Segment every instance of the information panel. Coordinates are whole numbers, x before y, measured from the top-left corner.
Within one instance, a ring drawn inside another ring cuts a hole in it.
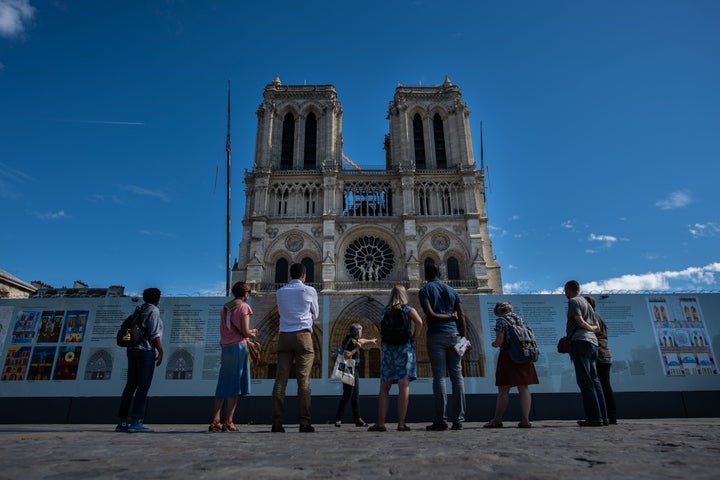
[[[115,336],[121,322],[141,302],[129,297],[51,298],[0,300],[0,397],[119,396],[127,375],[125,349],[115,346]],[[720,294],[678,294],[656,295],[613,294],[596,296],[597,310],[607,322],[613,362],[611,377],[615,391],[665,391],[720,390],[720,377],[716,355],[720,334]],[[565,334],[567,299],[561,295],[461,295],[469,321],[468,335],[474,347],[463,358],[466,393],[495,393],[494,374],[498,351],[493,346],[495,320],[492,309],[497,301],[509,301],[534,331],[541,353],[536,365],[540,384],[532,387],[533,392],[578,392],[569,356],[555,352],[557,340]],[[163,297],[159,305],[164,325],[163,343],[165,352],[163,364],[156,370],[151,391],[152,396],[213,396],[220,362],[219,315],[226,298]],[[379,313],[388,295],[320,295],[320,314],[313,333],[316,356],[311,383],[314,395],[337,395],[343,390],[338,382],[330,379],[329,354],[344,335],[350,323],[362,323],[366,338],[379,335]],[[254,311],[250,326],[259,329],[263,363],[253,374],[252,394],[270,396],[274,377],[277,336],[277,314],[274,295],[251,297],[249,303]],[[380,345],[362,351],[363,395],[377,395],[379,381]],[[411,386],[413,394],[431,394],[433,387],[422,328],[417,344],[419,377]],[[420,311],[416,292],[411,292],[412,305]],[[296,393],[294,381],[288,383],[288,396]]]

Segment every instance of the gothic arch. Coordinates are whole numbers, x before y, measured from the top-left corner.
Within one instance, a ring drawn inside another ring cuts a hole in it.
[[[166,380],[188,380],[192,379],[194,362],[192,354],[183,348],[179,348],[171,354],[166,367]]]
[[[369,296],[364,296],[353,301],[340,312],[335,320],[330,323],[330,329],[328,351],[330,353],[337,348],[348,334],[350,325],[356,323],[363,326],[363,338],[377,338],[378,342],[374,344],[368,344],[363,349],[363,357],[360,367],[359,376],[365,378],[380,378],[381,345],[380,340],[380,329],[381,312],[384,305],[377,300]],[[331,374],[334,364],[328,363],[327,376]]]
[[[110,380],[113,366],[113,356],[106,350],[102,349],[93,353],[86,365],[84,378],[87,380]]]
[[[271,310],[257,323],[253,317],[251,317],[251,328],[258,328],[258,334],[254,340],[260,344],[260,359],[257,365],[251,369],[251,377],[254,379],[272,379],[276,377],[277,363],[277,349],[279,333],[279,317],[277,306],[273,306]],[[311,371],[311,378],[321,378],[321,372],[322,326],[316,323],[313,327],[312,338],[315,354]],[[290,375],[291,378],[295,377],[295,368],[293,365]]]

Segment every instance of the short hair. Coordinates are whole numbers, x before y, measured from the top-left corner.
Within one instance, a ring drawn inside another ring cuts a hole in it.
[[[579,282],[575,280],[571,280],[565,283],[565,289],[569,289],[574,292],[579,293],[581,289],[580,286]]]
[[[301,278],[305,273],[306,275],[306,266],[301,263],[295,263],[291,265],[290,270],[290,277],[293,279],[297,279]]]
[[[433,279],[438,277],[439,275],[439,270],[437,266],[433,263],[429,263],[425,265],[425,275],[426,279]]]
[[[595,309],[596,305],[596,302],[593,296],[587,295],[589,296],[584,296],[585,300],[590,304],[593,309]]]
[[[143,291],[143,302],[156,305],[159,301],[161,296],[161,291],[156,288],[148,288]]]
[[[234,284],[231,289],[233,295],[235,299],[243,298],[247,294],[249,295],[251,291],[250,287],[246,282],[239,281]]]
[[[496,316],[501,316],[509,312],[513,312],[513,308],[511,304],[507,302],[502,301],[498,302],[497,302],[495,306],[493,311]]]
[[[349,331],[350,335],[357,335],[359,331],[363,330],[362,325],[361,325],[357,323],[354,323],[349,326]]]

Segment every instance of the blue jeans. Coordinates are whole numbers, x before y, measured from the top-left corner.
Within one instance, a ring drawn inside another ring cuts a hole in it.
[[[127,380],[122,396],[118,415],[121,420],[127,420],[132,402],[132,408],[131,420],[144,420],[147,396],[150,387],[155,367],[155,355],[154,350],[143,350],[135,348],[127,348],[128,365]]]
[[[433,375],[434,414],[433,423],[447,422],[448,417],[446,413],[447,397],[445,382],[446,372],[450,375],[452,386],[452,399],[450,405],[450,421],[460,423],[464,422],[465,405],[464,382],[462,372],[461,356],[454,349],[458,336],[457,334],[436,334],[427,336],[427,349]]]
[[[587,341],[572,341],[570,355],[575,368],[576,380],[581,392],[586,419],[595,422],[607,422],[608,418],[606,406],[601,384],[597,375],[596,362],[598,354],[597,346]]]

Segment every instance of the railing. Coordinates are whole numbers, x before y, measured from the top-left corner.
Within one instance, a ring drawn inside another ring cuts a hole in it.
[[[398,281],[388,280],[381,280],[379,281],[354,281],[338,282],[334,281],[328,282],[308,282],[307,284],[319,291],[327,292],[334,291],[338,292],[378,290],[390,291],[396,285],[402,285],[408,289],[418,289],[424,285],[425,281],[415,280],[402,280]],[[443,282],[456,289],[459,293],[488,289],[488,284],[487,280],[448,280]],[[275,283],[263,282],[261,283],[250,284],[251,290],[255,292],[268,293],[276,291],[286,283]]]

